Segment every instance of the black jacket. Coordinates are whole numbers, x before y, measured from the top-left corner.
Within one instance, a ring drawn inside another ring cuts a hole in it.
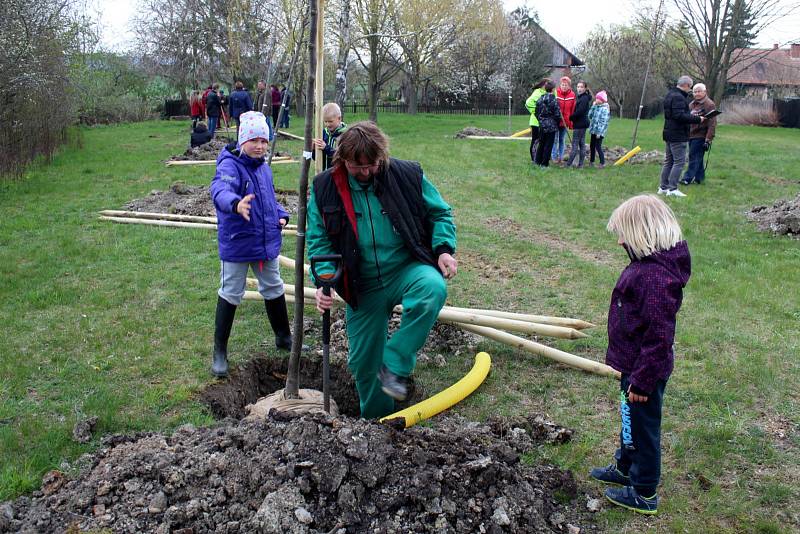
[[[222,104],[218,94],[213,91],[208,94],[206,102],[206,112],[207,116],[212,117],[219,117]]]
[[[553,93],[546,93],[540,97],[536,105],[535,115],[539,122],[540,133],[551,133],[559,130],[559,124],[562,119],[559,105]]]
[[[585,92],[576,96],[576,104],[573,112],[569,118],[573,125],[573,129],[588,129],[590,124],[588,117],[588,113],[592,102],[592,98],[588,91]]]
[[[199,146],[208,142],[212,140],[212,135],[204,124],[198,124],[195,128],[191,135],[190,144],[192,148]]]
[[[665,121],[663,130],[662,139],[666,142],[688,142],[689,136],[690,124],[697,124],[701,122],[700,117],[690,113],[688,98],[689,94],[676,87],[672,87],[665,96],[663,103]]]
[[[454,252],[446,246],[440,246],[436,252],[432,251],[432,238],[429,225],[425,219],[425,206],[422,191],[423,172],[419,163],[391,158],[388,167],[374,177],[375,193],[384,209],[414,258],[423,263],[437,267],[437,254]],[[326,232],[334,249],[342,256],[343,274],[335,289],[353,309],[357,309],[360,280],[359,266],[360,256],[358,243],[351,221],[356,217],[352,213],[353,206],[348,185],[348,177],[343,165],[336,165],[314,178],[313,182],[314,196],[319,212],[323,216]]]

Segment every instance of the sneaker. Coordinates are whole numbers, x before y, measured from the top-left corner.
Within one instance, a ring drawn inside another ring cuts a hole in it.
[[[605,497],[614,504],[642,514],[653,515],[657,514],[658,498],[656,494],[647,498],[640,496],[634,488],[630,486],[626,486],[621,488],[607,488],[605,492]]]
[[[402,377],[391,372],[384,365],[379,369],[378,378],[382,385],[382,391],[397,401],[404,401],[408,396],[408,387],[409,379],[406,377]]]
[[[663,195],[667,194],[669,190],[659,187],[659,188],[657,192],[658,195]]]
[[[688,179],[684,178],[679,181],[680,184],[687,186],[693,183],[693,181],[692,179]]]
[[[616,464],[612,464],[606,467],[593,468],[590,473],[590,477],[601,482],[621,486],[629,486],[631,482],[629,476],[625,475],[617,468]]]
[[[678,189],[674,189],[674,190],[667,191],[666,195],[669,196],[682,197],[686,197],[687,195],[683,193],[679,190]]]

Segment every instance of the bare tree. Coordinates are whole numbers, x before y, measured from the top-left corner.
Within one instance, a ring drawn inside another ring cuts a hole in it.
[[[396,8],[395,0],[353,0],[352,13],[353,21],[357,32],[354,36],[354,51],[359,61],[368,72],[368,103],[369,119],[377,123],[377,104],[380,91],[386,82],[390,80],[399,70],[398,61],[395,53],[397,49],[395,42],[395,35],[390,24]]]
[[[399,65],[405,76],[405,97],[408,104],[408,112],[416,115],[418,106],[419,87],[422,82],[430,80],[434,74],[430,70],[431,65],[450,47],[455,40],[459,30],[468,17],[472,17],[471,0],[443,0],[435,2],[428,0],[399,0],[394,15],[393,25],[396,33],[396,41],[402,52],[402,59]]]
[[[672,33],[689,52],[684,68],[695,78],[704,82],[711,98],[718,103],[721,99],[729,76],[748,66],[755,59],[744,52],[744,48],[754,41],[764,28],[781,18],[797,10],[800,3],[783,0],[671,0],[677,22],[672,28]]]

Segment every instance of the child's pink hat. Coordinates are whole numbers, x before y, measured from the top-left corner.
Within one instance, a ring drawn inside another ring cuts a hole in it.
[[[604,90],[597,93],[596,93],[595,97],[596,99],[601,101],[602,102],[607,102],[607,94]]]

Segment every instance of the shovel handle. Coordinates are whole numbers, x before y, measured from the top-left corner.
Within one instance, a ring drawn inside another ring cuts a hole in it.
[[[331,294],[331,288],[334,287],[342,275],[342,256],[339,254],[330,254],[326,255],[317,255],[310,258],[310,267],[315,280],[323,288],[323,292],[326,296]],[[333,263],[336,268],[334,274],[327,274],[319,275],[316,271],[316,267],[318,263],[324,263],[326,262]]]

